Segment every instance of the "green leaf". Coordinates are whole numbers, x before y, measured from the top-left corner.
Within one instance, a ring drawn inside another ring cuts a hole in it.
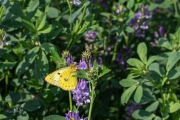
[[[43,32],[43,34],[48,33],[52,30],[52,26],[50,25],[45,25],[42,29],[38,30],[38,33],[42,34]]]
[[[139,81],[132,79],[128,78],[126,79],[122,79],[119,83],[124,87],[129,87],[134,86],[139,84]]]
[[[36,10],[39,6],[39,0],[34,0],[29,2],[29,6],[27,8],[27,12],[32,12]]]
[[[90,3],[90,1],[86,1],[88,2],[84,3],[84,6],[88,6]]]
[[[36,29],[34,25],[28,18],[24,17],[20,18],[22,19],[22,22],[25,27],[32,32],[36,32]]]
[[[167,49],[172,50],[172,47],[170,43],[167,38],[161,38],[158,40],[158,44],[161,46],[166,48]]]
[[[175,112],[180,109],[180,103],[172,103],[172,101],[169,105],[169,112],[171,113]]]
[[[121,89],[122,88],[117,80],[111,80],[112,85],[116,88],[119,89]]]
[[[131,58],[129,59],[128,59],[127,63],[130,65],[135,67],[139,69],[140,70],[142,70],[144,65],[141,61],[135,58]]]
[[[64,66],[64,62],[66,62],[64,59],[60,58],[59,54],[55,51],[56,50],[51,49],[51,55],[53,56],[50,56],[53,61],[57,64],[62,64],[60,65]]]
[[[25,111],[23,111],[23,113],[19,114],[18,113],[17,120],[29,120],[29,116],[27,112]]]
[[[153,73],[151,74],[155,73],[153,74],[159,74],[157,75],[162,76],[162,71],[160,69],[160,65],[158,63],[154,63],[150,65],[149,68],[149,70]]]
[[[103,71],[99,74],[98,78],[102,77],[103,76],[111,71],[110,69],[103,69]]]
[[[4,61],[6,62],[0,62],[1,69],[2,68],[6,70],[11,70],[16,64],[16,62],[8,62]]]
[[[48,12],[47,14],[49,18],[57,18],[59,15],[60,10],[59,12],[59,10],[53,7],[49,7]]]
[[[30,87],[37,89],[41,89],[42,87],[43,86],[39,84],[37,80],[32,79],[32,80],[27,81],[26,84]]]
[[[128,33],[133,33],[134,31],[135,30],[131,27],[128,26],[127,25],[126,30]]]
[[[168,78],[172,80],[173,79],[175,79],[179,77],[180,75],[180,67],[175,67],[177,68],[173,69],[170,71],[169,72],[167,76]]]
[[[139,104],[145,104],[150,102],[151,101],[156,101],[156,97],[155,96],[152,92],[148,87],[143,87],[143,95]]]
[[[130,11],[131,9],[134,5],[135,1],[133,0],[128,0],[127,5],[127,7]]]
[[[13,103],[20,102],[24,102],[32,99],[31,96],[31,95],[25,93],[21,93],[16,92],[12,93],[11,93],[5,97],[5,101],[8,102],[15,102]]]
[[[46,14],[42,14],[36,21],[36,30],[38,31],[44,27],[46,20]]]
[[[37,101],[41,104],[41,108],[40,108],[35,111],[33,112],[35,112],[39,115],[41,115],[41,116],[46,114],[46,106],[45,101],[39,98],[35,100],[39,100]],[[59,97],[59,99],[60,99],[60,98]]]
[[[106,12],[101,12],[100,15],[104,16],[109,18],[111,15],[110,13]]]
[[[168,60],[166,66],[166,70],[169,71],[173,68],[176,63],[180,60],[180,52],[175,52],[171,54],[168,58]]]
[[[148,118],[152,118],[150,120],[156,116],[152,113],[148,112],[144,110],[137,110],[135,111],[134,111],[132,115],[133,117],[133,118],[137,119],[144,120]]]
[[[135,102],[138,103],[139,103],[143,95],[143,90],[142,86],[138,86],[138,88],[136,90],[134,97]]]
[[[83,78],[89,80],[89,78],[87,76],[86,72],[83,70],[79,69],[77,75],[78,78]]]
[[[158,54],[156,59],[157,61],[161,61],[162,60],[163,61],[164,59],[164,61],[168,59],[168,57],[173,53],[171,52],[163,52],[165,53]]]
[[[156,101],[154,102],[145,109],[146,111],[151,112],[155,111],[158,107],[159,105],[159,101]]]
[[[17,75],[20,75],[27,71],[32,63],[32,61],[29,62],[24,60],[20,62],[17,67],[15,72],[16,72]]]
[[[93,61],[93,66],[94,68],[98,68],[98,64],[96,60]]]
[[[2,114],[0,114],[0,119],[4,119],[8,117]]]
[[[10,84],[13,86],[18,86],[22,85],[25,81],[22,79],[13,79]]]
[[[147,67],[157,59],[157,56],[151,56],[148,60],[146,64],[146,68]]]
[[[39,50],[39,47],[35,47],[33,48],[26,54],[25,59],[26,60],[21,61],[17,67],[16,70],[16,74],[19,75],[20,75],[29,69],[29,66],[32,64],[36,57]]]
[[[39,57],[35,63],[34,70],[34,76],[36,80],[38,80],[40,85],[43,85],[44,83],[44,79],[43,79],[49,72],[49,63],[47,58],[44,52],[42,50],[39,54],[40,57]]]
[[[31,100],[21,105],[21,106],[23,109],[23,110],[31,112],[36,110],[40,108],[41,106],[41,105],[37,99],[33,99],[35,100]]]
[[[163,120],[158,116],[157,116],[153,119],[156,120]]]
[[[159,6],[161,8],[166,9],[170,8],[171,5],[172,7],[173,1],[166,0],[162,2]]]
[[[128,0],[120,0],[119,3],[122,4]]]
[[[148,10],[151,11],[155,10],[159,5],[159,4],[154,3],[150,3],[149,7],[148,5]]]
[[[51,50],[57,51],[55,50],[57,50],[54,44],[50,43],[44,43],[41,45],[41,49],[47,54],[51,52]]]
[[[123,105],[128,102],[129,99],[136,88],[138,86],[133,86],[129,88],[124,91],[121,97],[121,102]]]
[[[138,45],[137,52],[142,62],[146,64],[147,62],[147,48],[145,43],[143,43],[145,42],[141,43]]]
[[[71,15],[70,16],[68,20],[69,23],[73,22],[74,20],[80,13],[83,8],[82,6],[81,8],[80,8]]]
[[[55,115],[51,115],[46,117],[45,116],[44,120],[65,120],[65,117],[63,116]]]
[[[24,16],[23,12],[20,6],[18,6],[20,5],[16,3],[18,2],[14,2],[14,3],[9,10],[11,13],[19,17],[20,17]]]

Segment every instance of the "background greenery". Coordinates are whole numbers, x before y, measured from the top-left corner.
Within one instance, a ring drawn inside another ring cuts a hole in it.
[[[61,63],[55,63],[53,57],[56,58],[52,51],[56,51],[60,57],[64,50],[69,51],[72,56],[74,61],[79,62],[83,51],[90,50],[94,59],[101,57],[103,62],[100,70],[107,69],[111,71],[99,78],[97,82],[96,92],[96,96],[92,113],[92,119],[97,120],[113,120],[136,119],[159,120],[163,119],[176,120],[180,120],[179,111],[180,107],[179,98],[179,61],[180,29],[178,29],[180,25],[180,4],[178,0],[92,0],[90,1],[82,0],[80,5],[74,5],[71,1],[67,0],[5,0],[0,2],[0,27],[1,31],[0,68],[0,119],[34,120],[49,119],[64,119],[65,113],[69,112],[69,107],[68,92],[46,83],[44,79],[46,75],[61,67]],[[136,37],[137,30],[133,29],[133,25],[129,25],[130,21],[140,9],[142,5],[147,6],[148,11],[152,13],[152,17],[146,20],[148,28],[145,31],[145,37]],[[97,33],[95,40],[89,41],[85,40],[87,32],[91,30]],[[88,116],[89,105],[85,105],[79,109],[80,116]],[[141,111],[135,111],[132,116],[128,114],[132,112],[128,106],[133,104],[141,106]],[[164,28],[164,35],[160,37],[160,33],[158,30],[162,25]],[[156,39],[159,39],[158,43],[154,47],[151,43]],[[159,38],[154,37],[155,30],[159,33]],[[5,33],[7,37],[4,39]]]

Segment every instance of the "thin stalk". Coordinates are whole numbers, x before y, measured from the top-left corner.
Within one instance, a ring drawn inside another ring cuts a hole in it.
[[[67,0],[68,5],[70,12],[70,16],[72,13],[72,8],[71,4],[69,0]],[[70,34],[72,31],[72,21],[70,24]],[[71,38],[71,33],[70,36]]]
[[[72,110],[72,100],[71,91],[67,91],[69,92],[69,98],[70,110]]]
[[[7,96],[8,84],[8,74],[6,74],[5,77],[5,87],[6,85],[5,89],[5,93]]]
[[[113,56],[111,61],[114,61],[116,57],[117,53],[118,46],[119,42],[116,42],[114,49]]]
[[[96,88],[92,88],[92,92],[90,105],[88,117],[88,120],[91,120],[92,109],[93,107],[94,98],[95,96],[94,97],[95,89]]]
[[[179,14],[178,13],[178,8],[177,10],[176,0],[173,0],[175,11],[175,13]]]

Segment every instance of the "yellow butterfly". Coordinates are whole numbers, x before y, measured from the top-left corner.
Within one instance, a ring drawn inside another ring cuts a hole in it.
[[[59,87],[63,89],[64,90],[72,90],[76,88],[77,82],[78,80],[76,79],[78,78],[73,76],[77,74],[76,65],[74,62],[73,65],[72,63],[69,67],[65,67],[53,72],[53,73],[50,74],[45,77],[45,81],[51,84]]]

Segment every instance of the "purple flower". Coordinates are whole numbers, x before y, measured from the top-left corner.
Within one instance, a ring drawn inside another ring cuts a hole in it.
[[[85,61],[86,60],[80,60],[79,65],[78,64],[77,69],[86,70],[88,67]]]
[[[128,25],[133,27],[134,29],[135,31],[136,29],[136,36],[139,37],[145,37],[145,30],[149,29],[148,28],[148,23],[147,25],[148,18],[149,20],[152,16],[152,12],[149,12],[147,6],[141,6],[135,15],[135,17],[131,19],[129,23],[128,24]]]
[[[67,61],[68,65],[72,64],[73,62],[73,61],[72,57],[68,51],[63,51],[62,55],[62,59],[63,58]]]
[[[79,0],[72,0],[73,4],[77,6],[79,6],[81,3],[81,1]]]
[[[96,38],[96,32],[94,31],[88,31],[85,36],[85,40],[90,41],[94,41]]]
[[[87,117],[83,119],[84,118],[80,118],[78,111],[75,112],[77,113],[75,113],[71,111],[69,111],[66,115],[66,120],[88,120]]]
[[[101,57],[98,57],[97,64],[98,62],[98,64],[99,69],[102,65],[102,61],[103,62]]]
[[[155,36],[154,42],[150,42],[151,45],[153,46],[157,46],[158,44],[158,39],[162,37],[166,37],[166,34],[164,32],[164,27],[161,26],[159,29],[159,31],[155,31],[154,34],[154,38]]]
[[[127,68],[127,62],[126,62],[130,55],[131,51],[131,49],[121,48],[123,49],[120,49],[119,53],[117,55],[115,60],[115,64],[117,67],[121,67],[125,72]]]
[[[81,105],[86,104],[90,103],[90,97],[89,99],[90,92],[88,87],[87,86],[88,82],[86,80],[80,79],[79,80],[79,81],[76,87],[77,88],[73,90],[72,89],[73,99],[76,103],[76,106],[83,106]]]

